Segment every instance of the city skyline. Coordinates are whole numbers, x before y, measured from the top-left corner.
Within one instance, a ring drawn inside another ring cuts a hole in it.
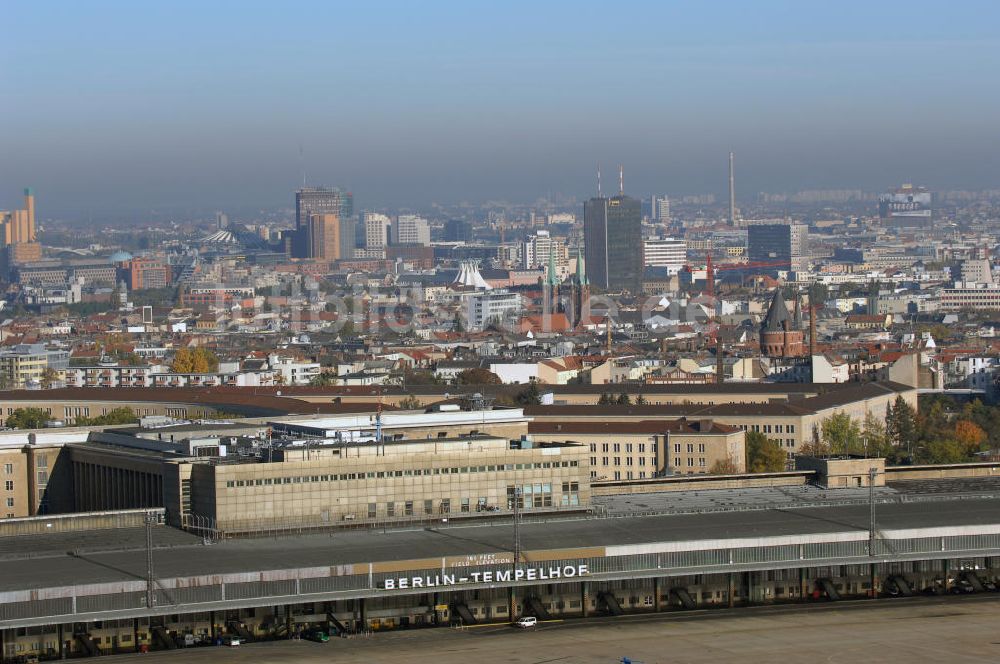
[[[999,11],[991,3],[960,3],[933,21],[909,21],[930,3],[839,4],[836,10],[772,2],[722,11],[690,5],[631,3],[612,13],[585,2],[479,8],[442,2],[418,9],[390,2],[377,9],[303,3],[279,10],[260,3],[229,12],[224,5],[171,5],[169,10],[108,3],[59,6],[61,19],[51,23],[43,6],[11,6],[3,13],[13,35],[0,46],[0,85],[10,97],[0,165],[1,199],[14,199],[26,182],[47,194],[47,211],[54,214],[123,213],[185,205],[193,208],[280,207],[301,183],[342,186],[357,193],[364,208],[423,206],[435,201],[531,200],[555,191],[582,200],[591,194],[594,164],[626,163],[632,195],[656,192],[727,193],[727,153],[737,154],[737,199],[746,201],[756,192],[849,187],[877,191],[909,181],[937,190],[992,188],[999,158],[987,140],[999,99],[994,87],[982,84],[1000,62],[989,18]],[[661,30],[642,33],[638,25],[659,25]]]

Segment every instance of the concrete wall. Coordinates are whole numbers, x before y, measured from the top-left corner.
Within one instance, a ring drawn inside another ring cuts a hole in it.
[[[887,482],[911,480],[943,479],[986,477],[1000,476],[1000,463],[992,462],[988,463],[973,463],[938,465],[904,466],[889,467],[885,469]]]
[[[815,474],[809,471],[769,473],[738,475],[704,475],[668,477],[644,480],[613,482],[598,482],[590,484],[592,496],[609,496],[629,494],[719,489],[738,489],[758,487],[801,486],[808,484]]]

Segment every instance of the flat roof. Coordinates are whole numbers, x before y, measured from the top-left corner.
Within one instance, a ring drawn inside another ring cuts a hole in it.
[[[367,562],[400,561],[512,551],[512,527],[487,524],[404,531],[348,531],[267,539],[228,540],[214,545],[177,545],[154,550],[155,575],[162,578],[316,567]],[[868,531],[869,513],[868,505],[837,505],[825,507],[613,518],[571,519],[523,523],[519,530],[524,552],[547,550],[675,542]],[[115,552],[66,554],[75,547],[73,537],[63,536],[49,548],[42,537],[24,538],[24,547],[36,552],[36,558],[0,560],[0,591],[143,579],[147,569],[141,528],[131,535],[113,531],[122,541]],[[876,512],[879,529],[894,529],[975,526],[1000,524],[1000,502],[992,498],[878,505]],[[19,548],[15,539],[8,547]]]

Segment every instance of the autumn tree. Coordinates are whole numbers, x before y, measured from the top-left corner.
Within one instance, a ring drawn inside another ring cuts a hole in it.
[[[172,367],[173,373],[209,373],[217,370],[219,363],[218,358],[210,351],[200,347],[193,350],[186,348],[181,348],[176,351]]]
[[[709,471],[710,474],[737,474],[740,472],[735,463],[729,458],[720,459],[713,464]]]
[[[954,432],[954,440],[966,450],[966,454],[970,456],[981,450],[982,445],[986,442],[988,437],[986,433],[980,426],[973,422],[968,420],[959,420],[955,423]]]
[[[483,368],[469,368],[457,374],[455,380],[456,384],[461,385],[495,385],[502,384],[502,380],[495,373]]]
[[[918,433],[915,410],[899,395],[894,403],[887,408],[886,419],[886,434],[888,442],[900,451],[906,450],[907,456],[911,456],[913,447],[917,441]]]
[[[760,432],[749,431],[745,433],[746,464],[748,471],[752,473],[777,472],[784,470],[786,465],[786,454],[778,442],[770,439]]]

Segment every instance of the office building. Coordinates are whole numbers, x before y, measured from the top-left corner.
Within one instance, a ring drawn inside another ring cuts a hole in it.
[[[444,229],[444,240],[447,242],[461,242],[465,243],[472,242],[473,238],[473,229],[470,222],[458,219],[451,219],[446,222]]]
[[[680,239],[672,238],[654,238],[643,241],[643,258],[645,267],[660,267],[667,268],[668,274],[676,274],[687,264],[687,255],[686,242]]]
[[[568,249],[562,241],[552,237],[548,231],[540,230],[526,238],[522,245],[522,266],[527,269],[535,269],[540,268],[546,270],[546,279],[555,279],[555,283],[561,283],[569,276],[569,266]],[[549,271],[550,264],[555,267],[555,274],[550,276]]]
[[[651,199],[651,220],[661,222],[668,222],[670,219],[670,199],[666,196],[653,195]]]
[[[808,234],[808,227],[802,224],[765,222],[767,223],[750,223],[747,228],[747,255],[750,267],[754,272],[772,274],[783,270],[802,271],[808,269],[808,254],[807,250]]]
[[[414,244],[426,246],[430,246],[430,231],[429,222],[424,218],[414,215],[398,215],[396,223],[392,225],[392,239],[394,244]]]
[[[466,305],[466,328],[470,331],[480,331],[492,325],[501,326],[512,326],[514,319],[522,312],[522,303],[520,294],[501,289],[475,292],[465,295]]]
[[[119,277],[126,282],[129,291],[156,288],[163,288],[171,284],[171,266],[164,261],[153,257],[140,257],[131,259],[126,266],[120,269]]]
[[[310,214],[334,214],[344,221],[353,219],[353,195],[349,192],[345,192],[338,188],[318,187],[320,188],[302,188],[296,192],[296,227],[292,244],[292,256],[306,259],[309,250],[308,225]],[[354,236],[353,223],[345,223],[341,228],[341,247],[345,258],[353,254]]]
[[[905,184],[900,187],[885,193],[879,196],[879,216],[886,224],[896,226],[912,226],[929,227],[932,220],[932,195],[925,187],[916,187],[911,184]]]
[[[341,231],[342,225],[339,215],[327,213],[329,214],[310,214],[307,228],[308,248],[308,258],[325,260],[329,261],[342,259]]]
[[[600,195],[587,201],[584,206],[584,225],[585,255],[591,283],[603,290],[626,290],[638,294],[643,270],[641,219],[641,201],[627,196],[621,190],[617,196],[606,198]]]
[[[5,389],[21,389],[33,384],[40,383],[47,369],[51,369],[56,372],[61,372],[69,366],[69,352],[64,350],[50,350],[43,344],[19,344],[13,347],[0,351],[0,384]]]
[[[384,249],[388,243],[391,220],[387,215],[373,212],[364,212],[365,248],[370,249]]]
[[[220,211],[216,211],[216,226],[218,230],[224,230],[228,228],[229,224],[229,220],[228,215]]]

